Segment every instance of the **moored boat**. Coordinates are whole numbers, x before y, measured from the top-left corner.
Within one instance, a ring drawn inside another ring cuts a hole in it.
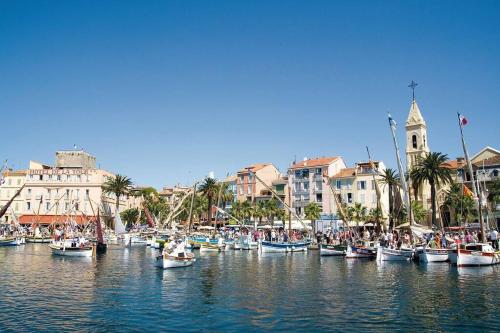
[[[25,238],[26,243],[50,243],[52,239],[49,237],[37,236],[39,237],[33,236],[29,236]]]
[[[348,246],[347,247],[345,257],[349,259],[364,258],[371,259],[376,258],[377,254],[376,250],[375,250],[371,248],[363,247],[359,247],[350,245]]]
[[[380,261],[410,261],[412,258],[414,253],[413,249],[409,248],[404,248],[396,249],[380,246],[377,249],[377,259]]]
[[[3,237],[1,238],[0,239],[0,246],[14,246],[19,245],[19,240],[15,237]]]
[[[445,248],[434,248],[424,247],[420,253],[419,251],[419,258],[420,262],[430,263],[431,262],[445,262],[449,260],[449,254],[450,250]]]
[[[452,250],[449,254],[449,258],[451,263],[457,265],[458,267],[467,266],[486,266],[495,265],[500,263],[500,252],[495,252],[491,245],[483,243],[471,243],[469,244],[460,244],[457,248]]]
[[[345,245],[333,245],[321,244],[320,249],[320,255],[323,256],[341,256],[345,255],[347,250],[347,246]]]
[[[65,256],[76,257],[91,257],[93,250],[92,246],[88,245],[88,243],[80,243],[75,240],[67,240],[63,241],[55,241],[48,245],[51,250],[53,255]]]
[[[271,252],[277,253],[282,252],[280,253],[291,252],[303,252],[307,251],[307,247],[309,244],[309,242],[278,242],[262,241],[260,244],[260,251],[264,253],[273,253]]]

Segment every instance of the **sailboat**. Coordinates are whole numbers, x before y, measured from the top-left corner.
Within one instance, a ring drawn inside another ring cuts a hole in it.
[[[14,246],[24,244],[24,237],[21,237],[17,235],[3,234],[4,235],[0,235],[0,246]],[[24,184],[0,210],[0,218],[4,216],[10,207],[15,198],[19,195],[24,187]]]

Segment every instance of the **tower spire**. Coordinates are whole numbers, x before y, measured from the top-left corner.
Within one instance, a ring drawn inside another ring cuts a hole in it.
[[[412,89],[412,98],[414,102],[415,99],[415,89],[417,85],[418,87],[418,83],[413,80],[412,80],[410,84],[407,86]]]

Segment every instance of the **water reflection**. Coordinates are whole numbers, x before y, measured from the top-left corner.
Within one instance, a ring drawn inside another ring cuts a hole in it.
[[[349,323],[349,329],[359,331],[387,331],[391,330],[428,331],[492,330],[500,325],[500,321],[496,313],[496,294],[500,284],[497,278],[499,267],[473,268],[457,268],[447,264],[385,263],[381,265],[369,260],[346,260],[340,257],[322,257],[316,252],[285,254],[261,253],[257,251],[227,251],[223,253],[200,253],[196,250],[197,261],[192,267],[164,270],[154,267],[154,261],[158,251],[141,247],[110,247],[106,253],[95,258],[69,258],[52,256],[46,244],[29,244],[24,247],[0,249],[0,331],[29,330],[36,326],[38,331],[117,331],[162,331],[167,327],[174,331],[235,331],[328,330],[343,329]]]

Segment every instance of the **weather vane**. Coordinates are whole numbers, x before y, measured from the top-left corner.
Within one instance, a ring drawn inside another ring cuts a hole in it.
[[[407,86],[412,89],[412,92],[413,100],[415,100],[415,89],[418,84],[418,83],[413,80],[412,80],[410,84]]]

